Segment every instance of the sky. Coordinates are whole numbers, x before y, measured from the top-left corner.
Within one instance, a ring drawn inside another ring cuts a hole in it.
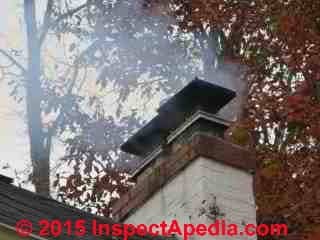
[[[7,83],[1,80],[0,85],[0,160],[0,173],[11,177],[15,177],[14,170],[20,172],[28,168],[28,139],[26,133],[26,127],[24,123],[23,113],[21,105],[16,104],[12,97],[9,96],[9,91]],[[0,13],[2,19],[0,22],[0,48],[4,49],[21,47],[21,42],[20,34],[22,27],[20,23],[20,19],[17,17],[19,13],[18,2],[17,0],[2,0],[1,4]],[[8,164],[15,168],[7,168]]]
[[[26,183],[27,178],[31,170],[31,164],[29,154],[29,141],[27,133],[27,128],[23,101],[19,105],[10,95],[10,88],[7,81],[0,80],[0,174],[15,178],[15,183],[30,190],[34,190],[33,185]],[[0,48],[9,52],[11,48],[18,49],[23,49],[25,42],[23,38],[24,34],[23,18],[23,13],[20,0],[1,0],[0,15],[2,19],[0,22]],[[59,154],[61,146],[58,145],[57,147],[53,148],[53,158],[58,159],[61,154]],[[4,57],[0,55],[0,62],[4,61]]]
[[[19,105],[9,96],[10,90],[6,82],[0,80],[0,174],[15,178],[17,184],[26,179],[31,170],[31,166],[29,154],[29,149],[28,138],[25,114],[23,102]],[[26,42],[24,38],[25,34],[23,17],[22,0],[1,0],[0,15],[2,19],[0,22],[0,48],[10,52],[10,49],[24,49]],[[144,102],[138,95],[131,94],[128,100],[129,105],[128,110],[133,106],[141,111],[144,118],[147,120],[153,117],[160,101],[164,96],[159,92],[152,95],[152,99],[147,101],[147,105],[143,106]],[[48,64],[51,55],[63,61],[67,58],[60,44],[52,38],[47,39],[49,42],[44,49],[45,55],[46,69],[54,74],[64,74],[64,71],[56,71],[53,64]],[[225,81],[232,78],[226,72],[233,72],[228,69],[215,74],[214,79],[215,82],[226,87],[234,89],[231,82]],[[63,155],[63,146],[56,140],[53,147],[51,165],[54,169],[60,161],[56,161]],[[105,107],[110,115],[116,111],[115,97],[110,94],[105,99]],[[85,87],[85,92],[91,95],[95,95],[99,92],[98,88],[94,85],[94,81],[88,81],[89,83]],[[36,6],[43,9],[37,9],[39,13],[43,13],[46,0]],[[32,184],[24,184],[23,187],[33,190]],[[96,79],[94,71],[87,79]],[[151,80],[147,74],[140,78]],[[0,54],[0,63],[3,63],[4,57]],[[123,39],[123,44],[127,44],[126,39]],[[38,14],[38,19],[42,18],[41,14]],[[52,171],[52,176],[55,176],[55,171]],[[53,68],[48,70],[47,68]]]
[[[29,154],[29,145],[24,107],[23,102],[18,105],[10,95],[9,97],[10,89],[6,81],[0,81],[0,174],[15,178],[15,183],[18,184],[22,183],[22,187],[32,190],[34,190],[33,185],[24,183],[29,173],[31,173],[31,164]],[[11,48],[18,49],[23,49],[26,40],[22,38],[25,34],[24,30],[23,11],[21,4],[22,0],[1,0],[0,15],[3,19],[0,22],[0,49],[4,49],[9,52]],[[59,162],[58,159],[63,155],[63,146],[56,140],[53,147],[51,166],[54,170]],[[47,56],[54,56],[62,59],[65,57],[62,51],[57,51],[59,48],[54,40],[49,39],[50,43],[48,48],[45,49]],[[149,102],[150,112],[156,108],[159,100],[158,98],[154,96],[156,100]],[[115,101],[106,100],[106,109],[116,111],[115,104],[107,104]],[[93,86],[87,86],[88,94],[97,95],[97,89]],[[139,103],[137,96],[131,96],[129,102]],[[5,59],[1,54],[0,56],[0,64]],[[38,9],[38,13],[43,11],[43,9]],[[152,113],[147,113],[150,119]],[[52,176],[55,176],[55,171],[52,171]],[[43,1],[44,5],[47,1]]]

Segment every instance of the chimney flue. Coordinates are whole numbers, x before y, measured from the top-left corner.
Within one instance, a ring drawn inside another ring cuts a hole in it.
[[[131,172],[132,178],[135,179],[142,172],[144,168],[152,162],[160,153],[165,154],[167,149],[171,149],[172,143],[178,144],[186,141],[197,132],[201,132],[223,138],[224,133],[229,126],[230,122],[219,117],[216,114],[235,97],[236,93],[229,89],[196,78],[171,98],[159,108],[157,116],[154,118],[121,146],[122,151],[138,156],[141,162],[138,167]]]

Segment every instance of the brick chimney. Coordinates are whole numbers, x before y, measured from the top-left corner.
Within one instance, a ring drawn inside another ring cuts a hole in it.
[[[158,109],[158,115],[121,146],[122,151],[139,156],[140,162],[137,168],[132,171],[132,179],[136,181],[136,185],[113,206],[113,215],[116,220],[135,224],[144,224],[159,223],[175,219],[182,223],[211,223],[220,218],[233,224],[256,223],[256,209],[253,190],[253,178],[252,174],[255,168],[255,160],[251,153],[247,150],[224,140],[223,134],[231,123],[217,116],[218,111],[235,97],[235,92],[199,79],[195,79]]]

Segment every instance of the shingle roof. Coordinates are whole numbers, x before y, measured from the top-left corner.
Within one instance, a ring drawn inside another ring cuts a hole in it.
[[[81,239],[92,240],[103,239],[107,240],[116,239],[109,236],[103,238],[91,235],[91,224],[92,220],[97,220],[98,223],[111,224],[115,224],[115,222],[110,219],[97,216],[80,210],[66,205],[50,198],[45,197],[20,188],[19,188],[4,181],[0,181],[0,223],[10,226],[15,227],[17,221],[24,219],[30,220],[33,224],[34,232],[39,232],[39,227],[38,222],[43,219],[51,221],[55,219],[63,222],[69,220],[73,222],[79,219],[84,219],[86,222],[86,229],[88,234],[82,237],[68,236],[66,233],[57,238],[52,238],[58,240],[70,240]],[[165,239],[162,237],[153,238],[149,237],[142,237],[132,237],[131,239],[141,240],[142,239]]]

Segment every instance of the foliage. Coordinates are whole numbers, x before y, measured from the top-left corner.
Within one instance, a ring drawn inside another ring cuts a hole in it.
[[[128,100],[133,94],[148,101],[157,94],[167,95],[175,90],[192,75],[201,75],[199,64],[195,64],[198,58],[192,42],[176,32],[170,30],[171,22],[171,17],[154,15],[144,9],[143,1],[115,1],[111,3],[107,1],[95,1],[78,14],[61,22],[50,30],[59,35],[66,32],[74,34],[74,41],[70,43],[71,55],[77,56],[71,65],[79,66],[79,70],[87,67],[95,69],[97,73],[94,80],[97,87],[101,87],[101,92],[111,89],[113,96],[104,98],[94,97],[86,100],[97,110],[95,114],[88,115],[82,108],[82,112],[73,114],[66,123],[58,122],[58,128],[61,136],[67,130],[72,132],[72,137],[65,140],[67,148],[65,159],[70,166],[74,166],[71,176],[58,176],[55,186],[59,189],[62,199],[81,208],[96,210],[104,215],[108,215],[110,204],[128,188],[126,170],[135,164],[133,159],[119,151],[119,147],[131,131],[141,126],[143,116],[135,114],[135,110],[125,113]],[[115,99],[116,111],[111,116],[104,106],[111,99]],[[74,102],[77,109],[81,109],[80,99]],[[80,43],[84,41],[88,43],[83,50]],[[67,116],[71,114],[70,107],[64,111]],[[56,101],[57,97],[55,95],[52,100]],[[78,84],[77,77],[74,83]],[[80,51],[80,56],[75,54]],[[66,105],[63,103],[60,108]],[[66,100],[70,104],[71,100]]]
[[[240,121],[240,127],[235,127],[235,135],[240,135],[240,140],[244,138],[243,129],[247,129],[254,140],[254,145],[257,152],[258,170],[256,176],[256,196],[258,207],[259,222],[279,222],[284,221],[289,224],[292,239],[298,234],[312,236],[312,232],[319,229],[319,196],[320,176],[319,165],[320,161],[319,142],[320,138],[319,123],[320,118],[319,83],[320,10],[320,2],[310,0],[305,1],[259,0],[255,1],[219,0],[212,1],[196,0],[187,1],[173,0],[166,2],[178,6],[170,13],[180,19],[180,31],[214,31],[218,33],[220,41],[223,46],[221,53],[224,58],[231,59],[246,66],[247,72],[244,78],[248,84],[248,97],[243,117]]]
[[[196,76],[209,77],[214,70],[213,59],[216,53],[211,45],[207,45],[203,35],[174,30],[178,27],[176,20],[173,16],[161,13],[167,8],[164,6],[152,8],[146,1],[122,0],[111,2],[105,1],[96,1],[72,18],[66,19],[52,29],[58,35],[65,32],[71,33],[75,36],[74,41],[69,45],[72,55],[81,49],[81,53],[71,65],[94,68],[97,73],[95,79],[97,86],[101,86],[101,92],[111,88],[117,103],[116,112],[110,117],[104,106],[111,99],[92,97],[92,105],[98,107],[98,118],[90,116],[82,117],[74,115],[72,122],[77,122],[77,126],[70,128],[71,124],[67,124],[68,129],[72,131],[72,137],[64,141],[67,145],[65,160],[74,167],[73,172],[66,180],[59,174],[56,184],[60,191],[60,196],[67,202],[86,209],[97,209],[99,213],[108,214],[110,204],[131,184],[125,182],[127,165],[131,168],[135,163],[129,156],[120,152],[118,148],[131,131],[141,126],[141,115],[135,114],[129,115],[124,113],[126,104],[131,95],[136,95],[148,101],[157,94],[168,95],[175,91],[186,81]],[[88,43],[83,50],[80,42],[83,41]],[[78,179],[76,184],[72,184],[74,178]],[[59,122],[58,126],[67,126]],[[80,124],[76,119],[83,119]],[[65,114],[70,115],[69,109]]]
[[[313,232],[319,232],[319,196],[320,178],[319,164],[320,116],[319,89],[320,75],[318,70],[320,62],[320,2],[312,0],[301,1],[295,0],[253,0],[249,1],[227,0],[171,0],[111,1],[89,0],[75,7],[71,0],[61,1],[48,1],[46,17],[40,29],[40,43],[44,45],[48,31],[55,34],[60,41],[67,34],[73,41],[67,43],[68,57],[62,62],[55,59],[56,72],[64,72],[56,76],[50,76],[42,63],[41,79],[42,97],[41,111],[46,114],[57,113],[55,120],[41,126],[47,131],[63,139],[67,147],[65,160],[73,166],[73,173],[68,177],[58,175],[55,185],[60,187],[63,199],[89,207],[97,208],[100,213],[108,214],[108,206],[103,205],[105,200],[111,198],[112,192],[123,192],[116,186],[126,178],[126,174],[114,175],[114,164],[126,161],[127,156],[120,156],[117,147],[128,134],[142,123],[141,116],[124,117],[125,103],[132,92],[139,91],[139,97],[149,97],[158,92],[169,94],[193,74],[209,78],[214,74],[215,65],[230,63],[241,65],[246,71],[244,78],[247,87],[242,92],[245,103],[238,123],[232,128],[231,139],[238,144],[254,147],[257,153],[258,169],[256,175],[256,195],[259,222],[285,222],[289,224],[291,236],[305,235],[311,239],[317,238]],[[116,117],[110,117],[105,113],[101,103],[107,99],[83,94],[82,87],[91,68],[99,73],[93,78],[103,91],[112,88],[118,102]],[[17,89],[23,86],[26,69],[6,52],[1,51],[21,74],[12,85],[14,94],[20,101],[21,95]]]
[[[24,5],[31,11],[25,11],[25,15],[34,21],[25,21],[26,27],[34,29],[34,33],[27,36],[28,43],[35,45],[27,53],[19,50],[19,58],[4,51],[0,52],[12,63],[13,69],[7,76],[12,87],[12,94],[19,102],[30,103],[32,98],[36,98],[35,102],[29,105],[28,122],[32,130],[41,134],[30,134],[31,149],[37,149],[37,155],[46,155],[40,158],[31,155],[32,162],[49,163],[52,149],[52,141],[55,137],[62,141],[65,147],[65,155],[62,159],[71,170],[66,173],[59,171],[53,184],[62,200],[79,207],[105,214],[108,213],[108,202],[113,200],[129,186],[125,182],[127,169],[136,163],[119,151],[119,147],[132,131],[140,127],[146,116],[136,114],[137,105],[128,104],[130,98],[144,99],[146,105],[155,94],[160,98],[173,92],[184,82],[197,75],[204,75],[200,64],[204,54],[205,45],[200,48],[192,35],[174,30],[176,23],[171,16],[164,15],[158,16],[155,9],[151,12],[144,1],[126,0],[113,1],[89,0],[80,2],[68,0],[63,1],[47,0],[45,13],[38,12],[38,2],[31,0],[25,0]],[[48,47],[52,46],[62,47],[63,57],[59,57],[60,53],[52,53]],[[34,23],[36,15],[43,15],[38,24]],[[30,59],[28,67],[22,64],[25,57]],[[86,92],[92,88],[96,89],[92,95]],[[25,95],[25,82],[30,84]],[[49,176],[48,170],[38,171]],[[34,180],[39,178],[33,174],[29,177]],[[37,60],[31,57],[37,55]],[[11,77],[14,73],[18,77]],[[33,171],[37,168],[35,163]],[[36,110],[36,114],[31,113]]]

